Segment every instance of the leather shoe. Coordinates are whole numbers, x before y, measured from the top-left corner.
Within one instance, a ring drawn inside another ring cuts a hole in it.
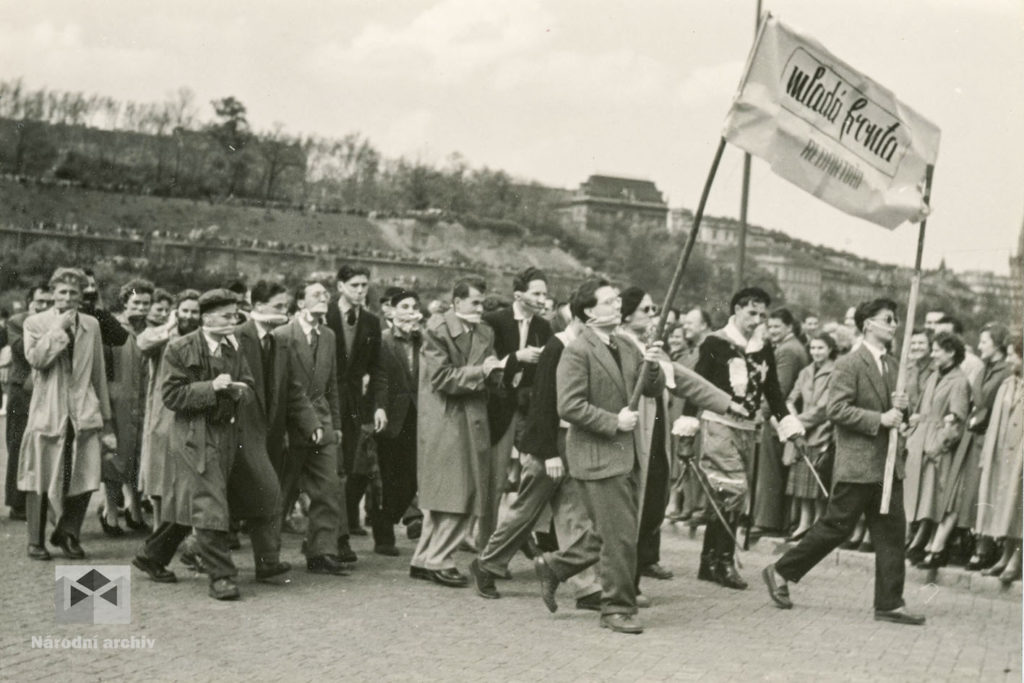
[[[338,551],[337,556],[340,562],[347,564],[355,563],[358,559],[355,553],[351,548],[347,537],[338,538]]]
[[[892,610],[875,610],[874,617],[875,621],[886,621],[899,624],[912,625],[923,625],[927,619],[922,615],[913,614],[907,611],[905,606]]]
[[[28,557],[34,560],[48,561],[52,559],[51,555],[45,547],[41,545],[29,544],[27,552]]]
[[[874,544],[870,541],[864,541],[858,546],[857,551],[865,553],[874,553]]]
[[[735,567],[734,559],[727,555],[720,555],[715,575],[715,580],[724,587],[740,590],[745,590],[748,586],[747,582],[741,577]]]
[[[657,563],[654,563],[643,567],[640,572],[642,576],[644,576],[660,580],[669,580],[674,577],[674,573]]]
[[[219,600],[237,600],[240,596],[239,589],[233,580],[229,578],[221,578],[210,581],[209,592],[210,597]]]
[[[149,576],[154,582],[163,583],[174,583],[178,581],[173,571],[169,570],[155,561],[149,558],[138,555],[132,560],[132,565]]]
[[[290,563],[282,561],[272,563],[264,563],[256,567],[255,572],[255,577],[257,581],[264,582],[269,582],[273,579],[290,571],[291,567]]]
[[[228,548],[231,550],[237,550],[241,548],[241,544],[240,537],[238,532],[233,531],[229,532],[228,541]]]
[[[55,530],[51,535],[50,539],[50,543],[60,548],[65,557],[72,559],[82,559],[87,556],[79,544],[76,538],[59,530]]]
[[[597,591],[588,595],[586,595],[576,600],[576,609],[595,611],[601,611],[601,592]]]
[[[473,579],[476,592],[482,597],[488,599],[497,599],[501,597],[495,586],[495,577],[487,570],[481,567],[478,560],[474,559],[469,566],[469,571]]]
[[[790,598],[787,584],[779,586],[775,579],[775,574],[774,565],[769,565],[762,570],[761,574],[770,596],[776,606],[782,609],[792,609],[793,603]]]
[[[326,554],[307,558],[307,569],[310,573],[319,574],[341,576],[347,576],[349,573],[347,569],[337,556]]]
[[[363,527],[359,525],[350,525],[349,532],[350,536],[368,536],[368,531]]]
[[[438,570],[428,570],[430,575],[429,578],[436,583],[447,587],[460,588],[468,585],[468,579],[455,567]]]
[[[618,613],[601,615],[600,624],[603,628],[608,628],[618,633],[631,634],[639,634],[643,633],[643,627],[634,615]]]
[[[379,545],[375,545],[374,550],[375,554],[392,557],[396,557],[400,556],[400,552],[394,544],[381,544]]]
[[[644,594],[638,593],[635,598],[635,603],[638,608],[642,609],[646,609],[652,607],[652,601],[648,596]]]
[[[560,580],[544,559],[543,556],[538,556],[534,561],[535,572],[540,582],[541,592],[542,599],[549,612],[553,613],[557,611],[558,607],[555,595]]]
[[[916,566],[924,560],[926,554],[923,548],[909,548],[906,553],[906,558],[912,566]]]
[[[409,570],[409,574],[411,578],[419,579],[424,580],[432,580],[430,570],[423,568],[410,565]]]

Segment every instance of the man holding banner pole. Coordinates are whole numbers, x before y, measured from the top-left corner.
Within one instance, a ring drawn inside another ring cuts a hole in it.
[[[902,502],[902,484],[893,487],[893,504],[887,514],[880,510],[889,437],[903,422],[909,401],[905,393],[896,390],[896,364],[885,349],[894,340],[897,324],[895,303],[884,298],[860,304],[854,315],[858,329],[863,332],[863,343],[857,350],[838,360],[830,384],[827,412],[836,429],[836,446],[833,493],[825,513],[798,545],[761,573],[770,596],[781,609],[792,608],[787,582],[797,582],[848,537],[860,515],[865,514],[876,551],[875,605],[875,620],[911,625],[923,625],[925,617],[908,612],[903,601],[906,523]],[[902,480],[902,462],[896,461],[896,480]]]
[[[725,123],[723,139],[769,162],[773,172],[840,210],[893,230],[907,220],[921,223],[907,314],[907,345],[915,311],[932,175],[940,139],[940,130],[885,88],[832,54],[813,38],[800,34],[765,12],[750,53],[742,80]],[[902,603],[904,519],[899,501],[901,489],[892,482],[899,477],[897,428],[907,401],[904,393],[906,352],[904,348],[899,372],[883,351],[894,339],[896,305],[878,299],[857,309],[856,320],[865,333],[865,345],[837,364],[829,400],[829,414],[839,433],[836,461],[837,482],[826,514],[797,547],[762,573],[771,596],[780,608],[792,607],[785,580],[797,580],[833,549],[832,538],[844,530],[848,515],[867,512],[869,522],[883,535],[882,550],[872,528],[876,549],[876,619],[922,625],[925,618],[907,613]],[[845,442],[846,475],[840,474]]]

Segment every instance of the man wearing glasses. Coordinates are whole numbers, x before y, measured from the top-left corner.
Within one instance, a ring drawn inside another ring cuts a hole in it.
[[[903,599],[905,572],[905,520],[902,484],[905,469],[901,458],[897,458],[894,484],[888,514],[879,514],[889,433],[902,424],[908,403],[907,394],[895,392],[897,363],[886,351],[897,330],[896,304],[889,299],[877,299],[860,305],[855,312],[855,324],[863,336],[863,343],[854,351],[838,360],[830,384],[827,412],[836,429],[836,449],[832,494],[826,511],[799,544],[761,572],[770,596],[780,609],[792,608],[787,582],[797,582],[819,562],[847,538],[861,515],[865,514],[876,553],[875,595],[874,600],[875,620],[911,625],[923,625],[926,617],[908,612]]]

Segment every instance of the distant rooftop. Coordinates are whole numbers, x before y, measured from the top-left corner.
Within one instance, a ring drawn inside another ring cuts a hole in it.
[[[591,175],[580,187],[580,191],[587,196],[619,200],[657,204],[666,204],[661,192],[651,180],[645,180],[599,175]]]

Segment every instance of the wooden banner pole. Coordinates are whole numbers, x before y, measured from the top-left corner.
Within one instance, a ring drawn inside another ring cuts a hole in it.
[[[716,174],[727,140],[722,136],[718,146],[704,186],[691,229],[673,275],[660,312],[659,321],[656,329],[655,338],[662,339],[665,331],[667,317],[665,313],[669,310],[681,284],[682,277],[697,239],[698,233],[711,187]],[[642,393],[644,373],[640,372],[632,394],[629,405],[631,410],[636,410]]]
[[[906,389],[909,351],[913,331],[920,285],[923,249],[927,222],[926,218],[920,222],[914,273],[912,277],[909,298],[905,318],[903,340],[901,347],[896,393],[905,393]],[[887,454],[885,464],[882,496],[880,507],[880,514],[888,514],[891,500],[899,438],[899,428],[891,428],[889,434]],[[926,169],[924,196],[924,203],[930,207],[930,199],[934,166],[929,164]]]

